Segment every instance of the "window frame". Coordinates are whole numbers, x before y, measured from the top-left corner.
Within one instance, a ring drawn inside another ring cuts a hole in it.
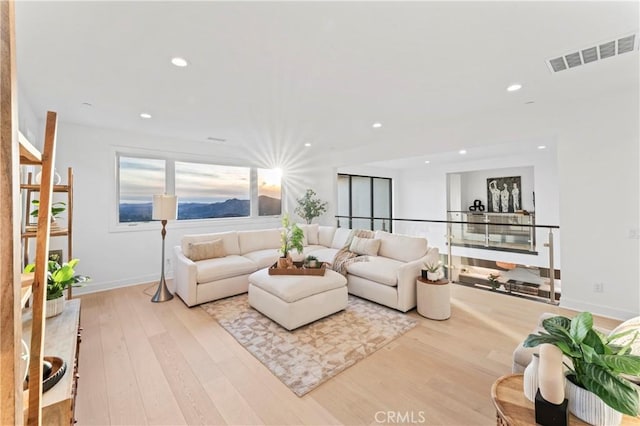
[[[370,224],[368,229],[373,230],[375,225],[375,200],[374,179],[386,180],[389,181],[389,218],[382,218],[382,220],[389,220],[389,228],[386,232],[393,232],[393,210],[394,205],[393,192],[393,178],[380,176],[374,176],[343,173],[337,173],[337,177],[346,177],[348,180],[348,188],[349,192],[348,196],[349,200],[348,210],[349,212],[346,218],[339,218],[348,220],[349,229],[353,229],[353,182],[353,178],[365,178],[369,180],[369,190],[371,218],[369,220]]]
[[[185,228],[200,228],[213,225],[217,227],[236,227],[245,224],[250,225],[263,224],[273,224],[275,220],[280,220],[282,215],[258,216],[258,204],[257,169],[270,169],[268,165],[251,163],[239,164],[237,159],[204,157],[186,153],[140,149],[113,145],[110,150],[110,157],[113,161],[111,169],[112,173],[111,185],[108,191],[110,203],[109,214],[109,232],[124,232],[156,230],[157,225],[154,220],[143,222],[119,222],[120,178],[120,170],[119,165],[120,157],[127,157],[165,160],[165,191],[169,194],[175,194],[175,162],[185,162],[249,168],[250,186],[250,215],[242,217],[208,218],[198,219],[188,219],[171,221],[171,227],[176,229]],[[286,197],[284,180],[284,176],[281,180],[281,212],[285,211],[284,202]]]

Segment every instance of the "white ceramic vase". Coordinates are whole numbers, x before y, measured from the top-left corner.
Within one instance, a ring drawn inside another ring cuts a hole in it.
[[[572,383],[568,378],[566,381],[566,397],[569,401],[568,406],[570,412],[580,419],[594,426],[615,426],[620,425],[623,415],[606,404],[595,394]]]
[[[63,312],[65,303],[65,295],[56,299],[46,300],[45,305],[45,318],[49,318],[60,314]]]
[[[539,386],[538,377],[539,358],[538,354],[533,354],[531,362],[528,365],[524,370],[523,385],[524,394],[527,399],[533,402]]]
[[[437,272],[433,272],[427,271],[427,280],[432,281],[437,281],[439,278],[439,273]]]

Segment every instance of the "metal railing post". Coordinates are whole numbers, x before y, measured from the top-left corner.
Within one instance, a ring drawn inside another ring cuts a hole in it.
[[[490,220],[488,215],[486,214],[484,215],[485,229],[485,246],[488,247],[489,245],[489,224]]]
[[[447,260],[448,268],[448,278],[451,283],[453,283],[453,275],[452,252],[452,225],[451,223],[447,223],[447,243],[448,247],[447,248],[448,252],[447,256],[448,256]]]
[[[549,302],[550,304],[557,305],[555,298],[555,275],[554,258],[554,254],[553,235],[551,227],[548,234],[548,242],[544,245],[548,247],[549,259],[549,292],[550,290]]]

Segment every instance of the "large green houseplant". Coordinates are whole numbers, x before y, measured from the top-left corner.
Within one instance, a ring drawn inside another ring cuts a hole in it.
[[[323,214],[326,210],[327,202],[325,202],[316,197],[316,193],[311,189],[307,189],[303,197],[297,199],[298,206],[295,209],[295,213],[306,221],[307,224],[311,224],[313,219]]]
[[[529,334],[524,343],[524,347],[533,347],[546,343],[556,345],[571,361],[571,365],[566,365],[568,369],[567,379],[577,386],[587,390],[598,396],[603,402],[621,413],[636,417],[638,412],[639,398],[637,388],[621,375],[626,374],[636,376],[640,375],[640,357],[630,354],[630,346],[633,340],[624,346],[618,346],[614,342],[624,335],[635,331],[631,331],[611,336],[607,336],[593,328],[593,319],[590,312],[582,312],[572,319],[561,316],[552,317],[544,320],[542,324],[545,331],[538,334]]]

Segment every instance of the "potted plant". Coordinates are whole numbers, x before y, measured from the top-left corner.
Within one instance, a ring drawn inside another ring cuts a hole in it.
[[[292,266],[292,261],[289,253],[294,248],[298,253],[302,253],[303,249],[303,244],[304,234],[301,228],[297,224],[290,222],[288,214],[284,214],[282,220],[283,229],[281,233],[281,246],[280,250],[281,256],[278,261],[278,267],[285,268]]]
[[[306,268],[317,268],[321,267],[322,263],[318,261],[318,257],[311,255],[310,255],[305,258],[305,262],[304,263]]]
[[[307,224],[311,224],[313,219],[323,214],[326,210],[327,202],[324,202],[318,198],[316,198],[316,193],[311,189],[307,189],[305,195],[301,198],[297,199],[298,206],[295,209],[295,213],[306,221]]]
[[[425,263],[425,267],[422,271],[422,278],[431,281],[437,281],[440,277],[440,272],[443,263],[439,262],[435,264],[431,263]]]
[[[569,411],[587,423],[612,425],[621,423],[622,414],[633,416],[638,414],[639,397],[637,388],[621,375],[626,374],[640,376],[640,356],[630,355],[631,345],[639,332],[632,330],[608,337],[593,328],[592,314],[584,311],[571,319],[561,316],[552,317],[544,320],[542,324],[545,331],[538,334],[530,334],[524,342],[524,347],[534,347],[544,343],[549,343],[558,347],[571,362],[570,364],[565,363],[568,370],[566,374],[567,399],[569,400]],[[637,335],[623,347],[613,343],[622,336],[633,332]]]
[[[500,274],[496,273],[490,273],[487,277],[490,283],[492,290],[497,290],[500,286],[501,285],[498,279],[500,276]]]
[[[47,280],[46,295],[46,317],[48,318],[59,314],[63,311],[64,305],[64,290],[70,286],[77,286],[74,284],[84,283],[90,281],[90,277],[82,275],[75,275],[75,268],[79,261],[78,259],[71,259],[69,262],[61,264],[55,261],[49,260],[48,263]],[[34,272],[35,268],[35,264],[30,264],[25,267],[24,273]]]
[[[56,220],[60,214],[66,210],[66,202],[54,202],[51,206],[51,224],[52,228],[56,228],[57,226]],[[37,219],[39,212],[39,200],[35,199],[30,203],[36,208],[30,212],[30,216]]]

